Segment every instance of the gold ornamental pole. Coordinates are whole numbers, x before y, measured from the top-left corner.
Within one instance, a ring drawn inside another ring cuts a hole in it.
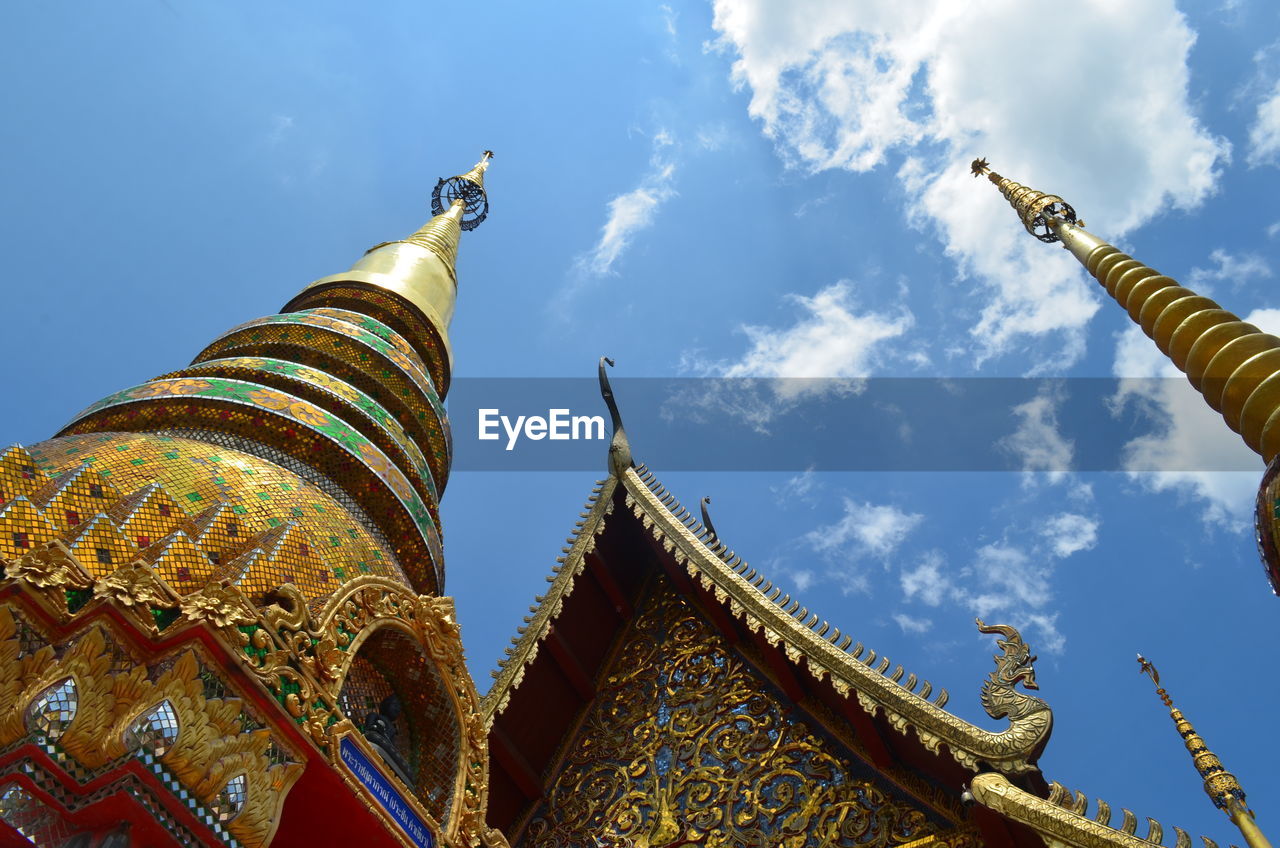
[[[1272,590],[1280,596],[1280,458],[1280,339],[1242,320],[1211,299],[1198,294],[1127,255],[1083,229],[1074,209],[1064,199],[1016,183],[991,170],[985,159],[975,159],[970,167],[974,177],[986,176],[1010,203],[1028,232],[1045,243],[1061,242],[1186,376],[1191,384],[1268,465],[1260,486],[1256,506],[1257,541]]]
[[[1271,844],[1255,823],[1254,814],[1246,805],[1245,793],[1234,775],[1225,769],[1220,760],[1209,748],[1180,710],[1173,706],[1172,699],[1160,684],[1159,673],[1151,662],[1138,653],[1137,659],[1140,665],[1140,673],[1147,673],[1155,683],[1157,693],[1166,707],[1170,708],[1170,715],[1190,754],[1197,770],[1203,779],[1205,791],[1216,806],[1225,811],[1242,834],[1249,848],[1271,848]]]
[[[1045,243],[1061,242],[1171,360],[1247,445],[1269,463],[1280,451],[1280,340],[1245,322],[1209,298],[1200,296],[1084,230],[1073,208],[1059,196],[1046,194],[1012,181],[991,170],[985,159],[976,159],[971,166],[973,176],[987,176],[1014,208],[1027,231]]]

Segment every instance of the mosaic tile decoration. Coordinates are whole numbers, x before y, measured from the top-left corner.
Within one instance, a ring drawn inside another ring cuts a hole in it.
[[[185,825],[179,822],[160,802],[152,789],[134,775],[128,774],[109,782],[87,795],[67,787],[63,782],[27,757],[13,764],[11,773],[21,775],[54,799],[61,809],[72,813],[90,807],[110,795],[126,794],[171,835],[179,845],[196,847],[208,845],[207,839],[199,838]],[[160,786],[179,799],[194,817],[209,828],[218,845],[240,848],[241,844],[212,813],[199,804],[191,793],[149,752],[138,757],[155,776]],[[81,773],[73,761],[51,743],[45,743],[41,748],[74,779],[82,784],[96,775]],[[39,845],[62,845],[59,835],[74,832],[69,826],[66,831],[50,830],[41,832],[36,841]],[[47,808],[52,813],[49,823],[64,823],[61,814]],[[0,791],[0,799],[9,786],[22,786],[13,781]],[[8,820],[4,806],[0,800],[0,813]],[[10,800],[18,802],[22,800],[20,795]]]
[[[395,691],[389,681],[364,655],[359,655],[352,660],[338,697],[338,704],[343,713],[359,728],[363,728],[369,715],[378,711],[380,703]],[[407,764],[414,761],[408,715],[402,710],[393,723],[396,728],[396,750]]]
[[[7,559],[15,559],[55,538],[58,534],[58,528],[41,514],[25,496],[17,496],[0,508],[0,557]]]
[[[430,430],[417,428],[431,451],[429,457],[388,411],[359,389],[324,372],[301,364],[266,357],[233,357],[208,361],[158,378],[167,379],[222,377],[250,382],[287,393],[305,400],[338,417],[371,440],[413,479],[421,481],[424,468],[428,468],[432,480],[443,481],[448,476],[451,448],[447,419],[441,416]],[[434,441],[427,435],[428,431],[435,435]]]
[[[39,473],[31,456],[22,446],[14,444],[8,447],[0,454],[0,507],[19,496],[31,497],[38,488],[46,482],[44,475]]]
[[[392,691],[399,697],[403,709],[397,742],[408,740],[406,745],[398,745],[416,781],[415,794],[436,820],[445,823],[451,805],[459,766],[461,736],[452,702],[446,688],[431,663],[422,653],[421,648],[402,632],[383,627],[361,645],[343,683],[340,706],[357,727],[363,726],[365,718]]]
[[[416,383],[404,372],[366,347],[346,337],[325,333],[318,334],[308,327],[267,326],[247,336],[235,336],[207,347],[192,365],[198,365],[208,360],[233,356],[247,356],[282,359],[305,365],[330,374],[354,386],[390,412],[411,433],[415,427],[428,434],[426,441],[419,439],[420,444],[429,443],[432,422],[440,420],[437,398],[422,393]]]
[[[178,529],[179,523],[186,513],[181,506],[161,485],[152,483],[123,498],[108,511],[107,515],[119,529],[141,549],[145,549]]]
[[[230,779],[212,803],[211,806],[219,821],[224,823],[231,820],[243,807],[247,799],[247,781],[245,775],[241,774]]]
[[[198,441],[153,434],[99,433],[54,439],[28,448],[41,474],[54,474],[83,465],[114,482],[116,488],[135,492],[157,483],[182,510],[175,530],[153,541],[141,554],[177,592],[191,592],[203,586],[220,559],[243,550],[244,544],[270,529],[294,521],[301,531],[293,545],[262,560],[262,570],[253,570],[240,580],[241,589],[252,597],[271,590],[285,582],[295,583],[308,598],[326,597],[345,582],[363,574],[379,574],[409,584],[393,552],[334,499],[293,472],[251,454]],[[175,515],[163,498],[153,498],[155,524],[150,532],[159,533]],[[169,516],[162,515],[160,506],[168,506]],[[197,547],[196,536],[206,542]]]
[[[420,363],[426,371],[425,362],[405,339],[385,324],[375,318],[357,312],[329,306],[292,310],[299,314],[323,316],[354,325],[381,338],[400,351],[413,361]]]
[[[60,528],[70,529],[106,509],[120,498],[123,494],[108,480],[86,465],[76,465],[51,478],[33,494],[31,500],[47,518],[55,522]]]
[[[259,440],[274,444],[288,452],[289,440],[296,438],[298,429],[302,428],[324,436],[372,470],[414,511],[410,503],[416,498],[402,472],[367,438],[341,419],[295,396],[251,382],[214,377],[188,379],[156,380],[115,393],[95,403],[74,417],[63,431],[74,431],[80,423],[97,413],[131,403],[160,402],[162,407],[184,411],[182,404],[198,401],[220,401],[252,408],[258,415],[284,419],[284,425],[269,426],[258,435]],[[438,494],[429,470],[421,467],[428,499],[438,501]],[[267,437],[277,433],[285,438],[274,440]],[[230,420],[230,415],[224,415],[222,420]],[[297,457],[309,462],[304,456]]]
[[[339,504],[349,516],[363,527],[388,551],[393,547],[379,526],[368,516],[363,507],[346,492],[325,476],[294,458],[272,447],[235,434],[210,430],[175,428],[155,431],[156,435],[200,441],[213,445],[249,454],[291,472],[322,491]],[[204,529],[197,529],[202,534]]]
[[[305,290],[284,307],[283,312],[319,307],[332,307],[371,316],[392,329],[418,352],[422,361],[426,363],[442,398],[447,395],[451,376],[450,357],[437,328],[414,306],[400,296],[379,287],[354,281],[347,281],[326,284]]]
[[[138,547],[120,531],[107,515],[99,513],[64,533],[63,537],[72,553],[96,577],[103,577],[138,559],[141,553]]]
[[[436,521],[437,501],[421,499],[406,478],[372,442],[344,423],[312,405],[282,393],[238,381],[210,378],[203,380],[159,381],[132,388],[101,401],[63,430],[64,434],[109,431],[154,431],[182,425],[217,429],[264,441],[313,466],[355,498],[391,539],[402,564],[425,562],[427,570],[411,569],[409,573],[425,591],[438,591],[443,565],[442,545]]]
[[[144,749],[158,757],[163,757],[177,738],[179,731],[178,718],[171,702],[165,699],[135,720],[126,731],[125,737],[127,745],[131,750]]]
[[[77,687],[74,678],[68,677],[53,684],[33,700],[28,710],[26,722],[27,726],[32,733],[43,739],[56,741],[73,721],[77,712],[78,702]]]
[[[58,814],[36,798],[26,789],[16,782],[9,782],[0,787],[0,819],[30,841],[31,845],[61,845],[75,833],[75,828]]]
[[[311,330],[313,339],[323,331],[352,339],[388,360],[412,379],[421,393],[425,395],[432,395],[436,393],[434,384],[423,362],[416,354],[407,355],[395,346],[375,334],[349,323],[309,311],[304,311],[266,316],[238,325],[210,342],[210,348],[230,338],[247,336],[253,339],[253,334],[274,325],[301,327],[304,332]],[[202,353],[196,361],[203,361],[206,357]]]

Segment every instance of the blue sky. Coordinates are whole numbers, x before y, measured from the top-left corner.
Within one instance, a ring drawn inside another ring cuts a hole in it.
[[[603,352],[628,376],[948,376],[1147,377],[1166,373],[1153,347],[1060,249],[1033,241],[988,183],[969,179],[964,165],[981,154],[1006,176],[1067,197],[1097,234],[1276,333],[1280,232],[1280,11],[1252,0],[1177,6],[1158,0],[1070,5],[798,2],[468,4],[156,3],[6,3],[0,15],[10,41],[3,54],[3,239],[8,259],[4,442],[40,442],[93,400],[182,365],[223,329],[278,308],[309,281],[347,268],[368,246],[412,232],[428,215],[430,186],[492,148],[491,218],[461,246],[455,377],[589,377]],[[1246,787],[1264,828],[1280,833],[1280,802],[1271,773],[1280,751],[1274,720],[1277,610],[1253,548],[1249,504],[1260,473],[1147,472],[1245,451],[1192,392],[1173,382],[1136,385],[1115,404],[1148,428],[1128,449],[1129,471],[1058,473],[1075,449],[1055,428],[1060,396],[1046,391],[1008,409],[1009,439],[1025,473],[707,473],[654,469],[688,506],[711,494],[718,532],[750,561],[870,647],[952,691],[950,709],[989,727],[976,698],[993,646],[972,627],[973,615],[1018,624],[1040,655],[1039,680],[1057,721],[1043,767],[1050,779],[1226,844],[1231,828],[1209,802],[1133,653],[1153,658],[1175,698]],[[571,529],[593,474],[459,471],[443,500],[450,593],[457,597],[470,662],[480,688]]]

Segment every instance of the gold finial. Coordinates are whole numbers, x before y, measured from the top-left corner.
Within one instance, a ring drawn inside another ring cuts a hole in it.
[[[464,174],[440,179],[433,191],[432,200],[432,214],[439,216],[460,200],[464,203],[465,210],[459,220],[460,230],[469,231],[475,228],[486,219],[489,209],[484,183],[484,175],[494,154],[491,150],[485,150],[481,159],[473,168]]]
[[[1250,848],[1272,848],[1254,822],[1254,814],[1245,804],[1245,794],[1235,776],[1224,768],[1219,758],[1211,751],[1180,710],[1175,707],[1166,689],[1161,686],[1158,671],[1150,661],[1138,654],[1140,673],[1148,674],[1152,679],[1162,703],[1170,709],[1170,715],[1192,758],[1194,765],[1204,781],[1204,789],[1216,806],[1225,811],[1240,830]]]
[[[992,170],[984,157],[971,162],[971,174],[976,177],[985,175],[1002,193],[1018,214],[1028,232],[1040,240],[1049,243],[1061,241],[1056,229],[1057,223],[1066,223],[1083,226],[1084,222],[1077,219],[1074,209],[1060,197],[1040,192],[1007,179]]]
[[[431,340],[424,343],[426,351],[442,348],[443,364],[433,372],[442,397],[447,390],[452,353],[447,331],[455,309],[458,289],[456,263],[461,232],[475,228],[486,218],[489,210],[483,177],[494,154],[486,150],[480,161],[467,173],[438,181],[432,196],[433,218],[409,237],[374,245],[348,271],[317,280],[285,306],[287,310],[332,304],[326,298],[333,296],[340,299],[331,302],[349,304],[342,293],[352,289],[380,289],[408,302],[422,320],[413,322]],[[428,352],[425,356],[429,361],[438,354]]]

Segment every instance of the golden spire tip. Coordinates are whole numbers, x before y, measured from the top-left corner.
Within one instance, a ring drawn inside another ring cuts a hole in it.
[[[432,215],[442,215],[460,199],[465,203],[465,212],[459,220],[461,229],[465,231],[472,230],[485,220],[488,214],[489,206],[484,185],[484,175],[494,155],[491,150],[485,150],[480,161],[467,173],[440,179],[433,191],[432,198]]]

